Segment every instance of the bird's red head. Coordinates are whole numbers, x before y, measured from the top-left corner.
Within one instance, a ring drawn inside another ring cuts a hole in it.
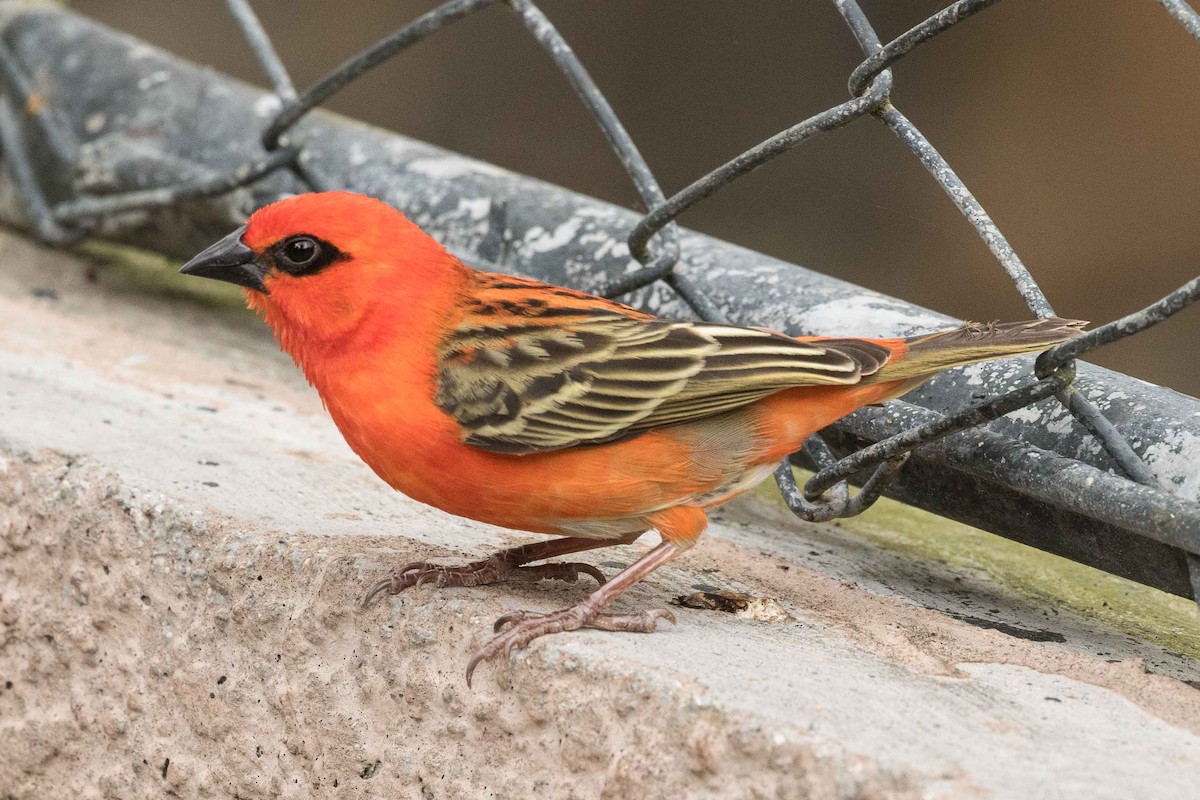
[[[381,321],[394,331],[415,326],[459,286],[466,268],[397,210],[374,198],[346,192],[300,194],[265,207],[253,214],[247,223],[188,262],[180,272],[232,282],[244,287],[248,304],[264,317],[293,356],[301,356],[301,351],[333,345],[350,334],[361,333],[368,321]]]

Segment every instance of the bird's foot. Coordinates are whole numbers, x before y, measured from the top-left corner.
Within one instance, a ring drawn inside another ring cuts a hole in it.
[[[372,586],[361,604],[366,608],[379,593],[397,594],[409,588],[430,585],[438,588],[479,586],[501,581],[535,581],[548,579],[574,582],[583,574],[593,577],[602,585],[607,581],[602,572],[592,565],[577,562],[551,563],[530,566],[522,563],[517,547],[465,565],[449,566],[425,562],[413,562]]]
[[[674,624],[676,620],[671,612],[665,609],[652,609],[632,614],[615,614],[600,612],[587,599],[572,607],[551,613],[519,611],[502,616],[494,623],[494,631],[498,634],[473,657],[467,666],[466,677],[469,686],[476,667],[483,661],[492,659],[502,654],[506,657],[515,649],[522,649],[535,639],[547,634],[576,630],[584,627],[614,631],[654,632],[659,619],[665,619]]]

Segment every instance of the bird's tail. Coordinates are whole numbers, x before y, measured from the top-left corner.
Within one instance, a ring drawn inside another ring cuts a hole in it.
[[[904,380],[908,389],[943,369],[1004,357],[1045,350],[1055,344],[1072,338],[1081,332],[1086,322],[1053,317],[1039,320],[1011,323],[966,323],[952,330],[903,339],[907,349],[900,358],[893,357],[876,372],[864,378],[863,383],[878,383]]]

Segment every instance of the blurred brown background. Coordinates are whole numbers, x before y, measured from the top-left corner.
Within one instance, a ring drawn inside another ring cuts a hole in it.
[[[1200,272],[1200,102],[1200,46],[1152,0],[1005,0],[922,47],[896,65],[894,101],[938,147],[997,222],[1062,315],[1104,322],[1149,303]],[[846,98],[845,80],[862,57],[831,2],[542,0],[541,6],[575,48],[637,142],[668,196],[745,148]],[[970,319],[1021,318],[1028,313],[998,264],[912,154],[875,120],[865,119],[806,144],[723,190],[682,217],[683,225],[945,312]],[[548,59],[511,13],[500,6],[457,24],[357,81],[328,104],[334,110],[613,202],[636,207],[638,198],[603,139]],[[348,56],[435,5],[434,0],[367,1],[258,0],[254,5],[300,88]],[[188,58],[258,84],[266,83],[220,1],[72,0],[75,9]],[[1195,350],[1200,346],[1200,309],[1193,307],[1160,327],[1098,352],[1092,361],[1200,396]],[[943,6],[942,0],[863,0],[862,6],[885,42]]]

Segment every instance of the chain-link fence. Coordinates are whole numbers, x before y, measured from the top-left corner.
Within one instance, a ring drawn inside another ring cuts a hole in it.
[[[293,191],[347,188],[383,196],[474,264],[564,282],[661,312],[689,311],[705,319],[767,325],[799,333],[848,334],[848,329],[805,330],[788,311],[853,297],[869,323],[872,306],[900,310],[911,329],[941,322],[934,315],[794,268],[783,271],[730,246],[680,230],[675,220],[681,213],[779,155],[861,117],[872,116],[893,132],[923,164],[988,247],[1034,315],[1053,316],[1053,306],[991,218],[926,137],[891,101],[892,67],[915,49],[999,0],[959,0],[885,45],[854,0],[833,0],[865,58],[849,75],[849,99],[766,139],[668,198],[607,100],[551,21],[531,0],[504,3],[553,60],[606,137],[642,199],[647,213],[635,217],[550,187],[516,179],[472,162],[413,156],[411,144],[351,124],[320,119],[316,108],[355,79],[419,41],[494,4],[497,0],[450,0],[396,31],[298,93],[247,0],[226,2],[273,87],[273,95],[258,95],[60,10],[9,10],[0,44],[0,144],[9,175],[1,216],[22,218],[47,243],[63,246],[97,235],[184,255],[263,201]],[[1008,366],[979,367],[965,396],[956,377],[934,380],[911,401],[862,411],[810,440],[800,460],[817,471],[801,489],[786,464],[775,475],[790,509],[808,521],[858,515],[884,493],[1178,594],[1200,597],[1200,488],[1191,477],[1200,472],[1200,403],[1097,368],[1076,369],[1075,358],[1163,321],[1200,297],[1199,277],[1158,302],[1048,351],[1024,377]],[[1200,16],[1183,0],[1157,0],[1199,42]],[[1052,398],[1061,408],[1039,405],[1032,418],[984,428],[985,424]],[[598,233],[624,238],[624,247],[581,247]],[[1078,425],[1044,425],[1064,408]],[[983,386],[988,396],[982,402],[964,403]],[[863,485],[853,495],[846,480]]]

